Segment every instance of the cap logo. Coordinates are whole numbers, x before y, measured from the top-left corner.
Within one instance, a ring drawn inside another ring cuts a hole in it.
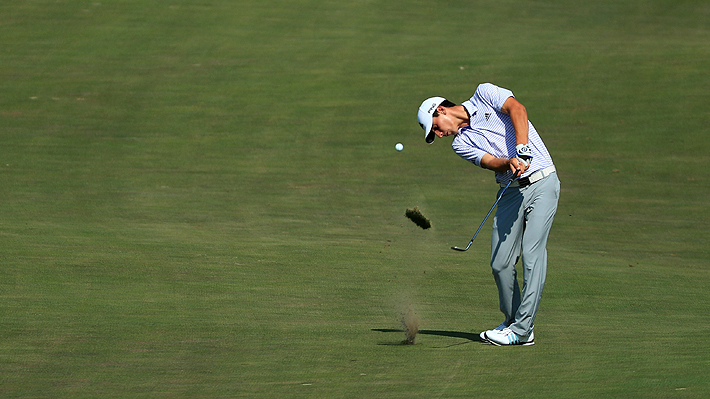
[[[432,113],[432,111],[438,106],[434,103],[433,103],[427,112],[428,113]]]

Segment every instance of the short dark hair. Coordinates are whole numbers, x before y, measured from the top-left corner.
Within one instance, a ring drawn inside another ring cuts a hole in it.
[[[441,106],[448,108],[456,106],[456,104],[446,99],[442,101],[440,105]],[[432,115],[432,117],[438,117],[439,115],[438,111],[435,110]]]

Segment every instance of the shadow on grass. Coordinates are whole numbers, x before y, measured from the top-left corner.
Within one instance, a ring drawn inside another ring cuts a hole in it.
[[[461,338],[468,340],[470,342],[464,342],[462,343],[477,342],[481,342],[479,335],[475,333],[471,333],[454,331],[432,330],[419,330],[416,335],[431,335],[444,337]],[[401,329],[372,329],[372,331],[387,333],[405,333],[405,331]],[[405,339],[404,341],[389,343],[381,343],[378,345],[407,345],[409,344]]]

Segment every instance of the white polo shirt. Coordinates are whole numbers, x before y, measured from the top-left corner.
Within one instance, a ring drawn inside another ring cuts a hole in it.
[[[479,167],[481,158],[487,153],[498,158],[512,158],[516,156],[516,143],[515,131],[510,116],[500,111],[508,97],[515,97],[511,91],[489,83],[485,83],[478,86],[473,96],[467,101],[462,104],[470,116],[470,125],[462,128],[454,138],[452,144],[453,150],[462,158],[471,161]],[[537,171],[553,165],[552,159],[542,140],[532,124],[528,121],[529,128],[528,135],[528,143],[533,155],[533,160],[529,168],[521,177],[526,177]],[[513,176],[510,170],[504,173],[496,172],[497,183],[506,182]]]

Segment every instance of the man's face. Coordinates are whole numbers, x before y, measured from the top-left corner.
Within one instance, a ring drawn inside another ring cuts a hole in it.
[[[436,136],[440,138],[445,137],[451,135],[456,135],[458,132],[458,121],[450,115],[445,107],[439,106],[437,110],[439,114],[438,116],[432,118],[432,131]]]

